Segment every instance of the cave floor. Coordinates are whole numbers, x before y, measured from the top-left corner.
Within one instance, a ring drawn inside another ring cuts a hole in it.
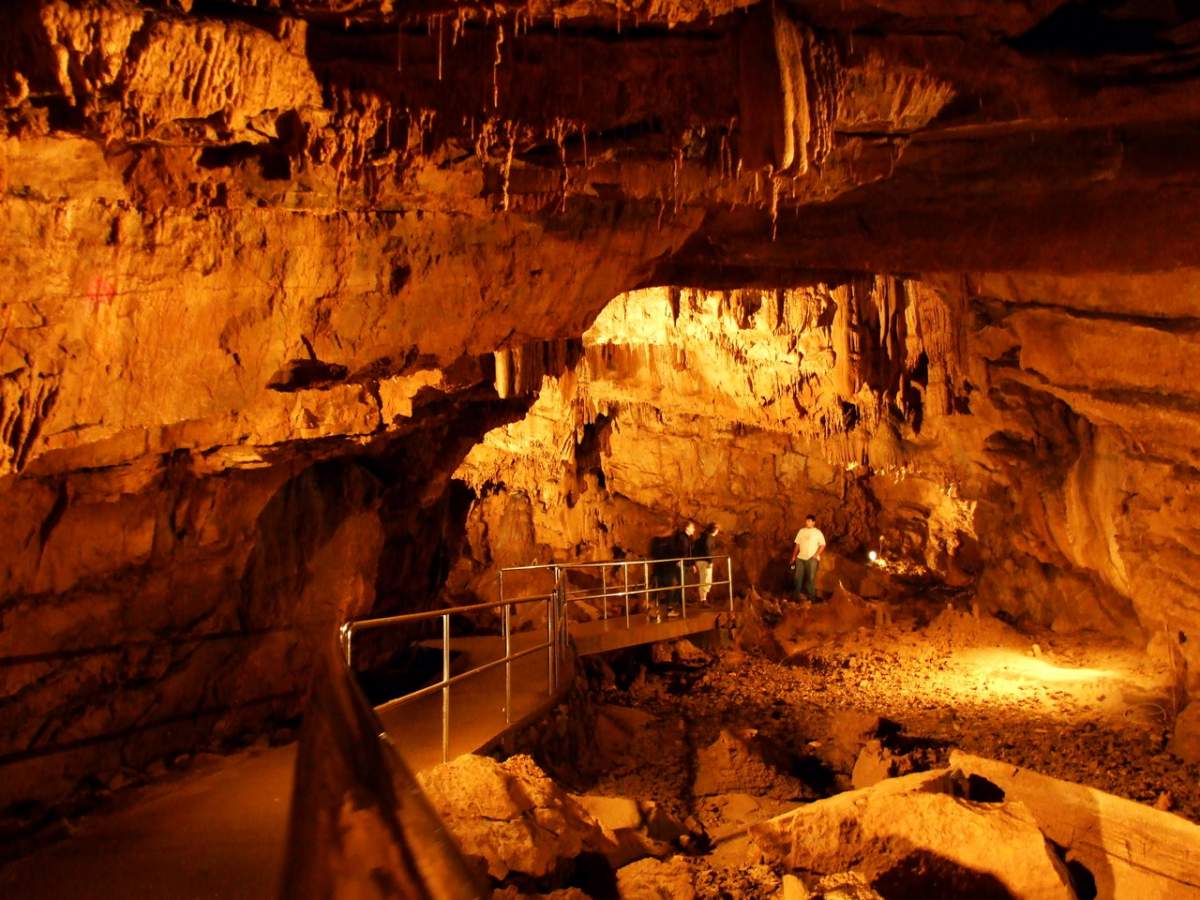
[[[745,827],[797,804],[851,788],[850,774],[863,739],[852,736],[856,723],[881,719],[884,744],[917,770],[942,765],[956,748],[1163,808],[1200,823],[1200,766],[1184,764],[1165,750],[1170,720],[1171,674],[1155,666],[1141,649],[1092,634],[1021,633],[996,619],[947,610],[884,626],[838,634],[840,611],[820,606],[809,609],[781,604],[757,637],[774,646],[779,662],[737,648],[715,651],[707,664],[614,662],[595,698],[602,717],[629,707],[648,715],[632,744],[598,762],[593,775],[571,784],[590,793],[654,800],[702,825],[712,843],[690,857],[699,896],[770,896],[778,887],[777,875],[745,863]],[[722,770],[714,747],[762,747],[780,766],[774,779],[762,780],[762,770]]]
[[[698,898],[775,897],[781,888],[779,872],[748,861],[748,826],[810,801],[851,789],[855,759],[867,739],[863,724],[878,722],[884,745],[914,771],[941,766],[955,748],[1171,810],[1185,818],[1200,822],[1200,766],[1185,765],[1166,751],[1171,675],[1148,660],[1143,649],[1091,634],[1020,633],[999,620],[927,605],[879,627],[847,625],[846,611],[826,605],[805,608],[767,600],[768,615],[748,614],[739,643],[756,651],[730,648],[702,653],[694,647],[609,657],[590,667],[597,721],[592,759],[546,757],[550,769],[574,791],[655,801],[704,837],[682,849]]]

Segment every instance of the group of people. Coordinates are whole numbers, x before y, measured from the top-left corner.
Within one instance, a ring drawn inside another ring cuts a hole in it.
[[[706,602],[713,583],[713,556],[718,552],[717,539],[721,528],[715,523],[710,523],[697,536],[697,525],[690,520],[672,534],[653,538],[651,542],[650,557],[657,560],[653,570],[653,586],[658,589],[657,594],[658,602],[668,604],[668,615],[675,613],[674,606],[682,606],[687,572],[694,571],[697,575],[697,589],[699,602]]]
[[[717,540],[721,528],[712,522],[697,536],[695,522],[689,520],[672,534],[652,538],[650,557],[657,560],[678,560],[674,562],[657,562],[654,567],[654,587],[659,588],[659,598],[670,604],[682,604],[686,573],[689,569],[697,573],[698,596],[701,603],[705,602],[712,587],[713,575],[712,557],[718,553]],[[815,515],[809,514],[793,540],[790,564],[794,578],[794,596],[797,601],[807,600],[814,603],[817,599],[817,576],[821,559],[826,547],[825,535],[817,526]]]
[[[669,614],[674,613],[674,607],[682,605],[684,591],[687,585],[686,573],[693,570],[697,575],[696,583],[699,602],[705,603],[713,583],[713,557],[718,551],[717,540],[721,528],[715,523],[709,523],[698,536],[695,522],[689,520],[672,534],[652,538],[649,556],[657,561],[653,569],[653,585],[658,603],[667,603]],[[817,602],[817,576],[821,559],[826,547],[825,535],[817,526],[815,515],[809,514],[793,540],[790,564],[794,577],[794,598],[799,601]]]

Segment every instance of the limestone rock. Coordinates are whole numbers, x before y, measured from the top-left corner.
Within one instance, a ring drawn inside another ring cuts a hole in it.
[[[811,894],[802,881],[796,875],[789,873],[785,873],[782,877],[780,900],[809,900]]]
[[[884,896],[905,895],[913,891],[944,897],[973,897],[984,891],[1004,891],[1023,898],[1074,898],[1065,869],[1054,855],[1029,812],[1020,803],[972,803],[941,792],[947,770],[886,780],[871,788],[852,791],[810,804],[750,829],[752,838],[767,862],[796,870],[828,875],[855,868]]]
[[[798,798],[808,794],[807,786],[788,772],[790,760],[788,753],[751,730],[737,733],[723,729],[713,743],[697,752],[693,793],[697,796],[732,793],[750,793],[779,798]]]
[[[822,752],[832,767],[837,771],[850,773],[857,761],[862,748],[877,735],[880,727],[880,716],[857,712],[853,710],[842,710],[835,713],[829,724],[829,740],[826,746],[822,747]]]
[[[1189,763],[1200,763],[1200,701],[1193,700],[1176,718],[1168,749],[1178,757]]]
[[[675,664],[689,666],[695,666],[704,665],[711,661],[711,657],[688,639],[680,639],[675,641],[655,643],[651,648],[653,661],[659,664]]]
[[[573,859],[584,851],[604,852],[614,845],[588,810],[548,778],[527,756],[514,756],[502,764],[485,757],[468,754],[420,774],[418,778],[435,808],[457,840],[467,856],[482,859],[491,877],[504,880],[511,872],[538,878],[553,872],[562,861]]]
[[[674,857],[668,860],[645,859],[623,867],[617,872],[617,892],[621,900],[692,900],[695,896],[692,876],[686,861],[680,857]]]
[[[898,775],[898,765],[892,753],[884,747],[879,740],[871,740],[863,747],[851,773],[852,786],[856,789],[867,788],[885,779]]]
[[[642,814],[638,802],[630,798],[592,795],[577,795],[575,799],[604,828],[614,832],[623,829],[635,829],[642,824]]]

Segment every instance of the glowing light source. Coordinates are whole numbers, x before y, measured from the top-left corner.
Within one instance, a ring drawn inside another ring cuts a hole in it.
[[[878,557],[878,553],[872,549],[868,554],[868,557],[871,562],[877,561]]]

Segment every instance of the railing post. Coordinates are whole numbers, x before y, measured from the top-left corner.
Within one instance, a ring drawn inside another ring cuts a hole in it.
[[[650,592],[649,561],[643,561],[643,592],[648,614],[649,612],[649,606],[651,602]],[[657,595],[654,600],[658,600]]]
[[[603,603],[602,619],[606,621],[607,619],[607,577],[606,568],[602,566],[601,568],[602,580],[602,605]]]
[[[510,619],[511,607],[504,603],[504,573],[502,568],[499,574],[499,597],[501,604],[501,612],[503,623],[503,629],[505,660],[505,720],[507,726],[511,723],[512,689],[511,649],[511,623]]]
[[[631,627],[630,616],[629,578],[628,571],[628,562],[623,560],[622,562],[624,585],[625,615],[627,629]]]
[[[732,581],[732,563],[731,556],[727,556],[727,575],[730,613],[732,613],[734,609],[733,582]]]
[[[553,595],[548,595],[546,602],[547,637],[547,673],[548,695],[553,695],[554,691],[553,677],[554,673],[554,648],[553,637],[554,633],[553,616]]]
[[[553,686],[556,691],[559,685],[560,669],[560,662],[563,624],[566,617],[565,601],[566,591],[566,581],[562,567],[555,566],[554,571],[556,588],[554,605],[553,658]]]
[[[443,617],[443,673],[442,752],[442,763],[448,762],[450,701],[450,616],[448,612]]]
[[[685,562],[682,558],[680,561],[680,588],[681,610],[681,617],[686,619],[686,585]]]

